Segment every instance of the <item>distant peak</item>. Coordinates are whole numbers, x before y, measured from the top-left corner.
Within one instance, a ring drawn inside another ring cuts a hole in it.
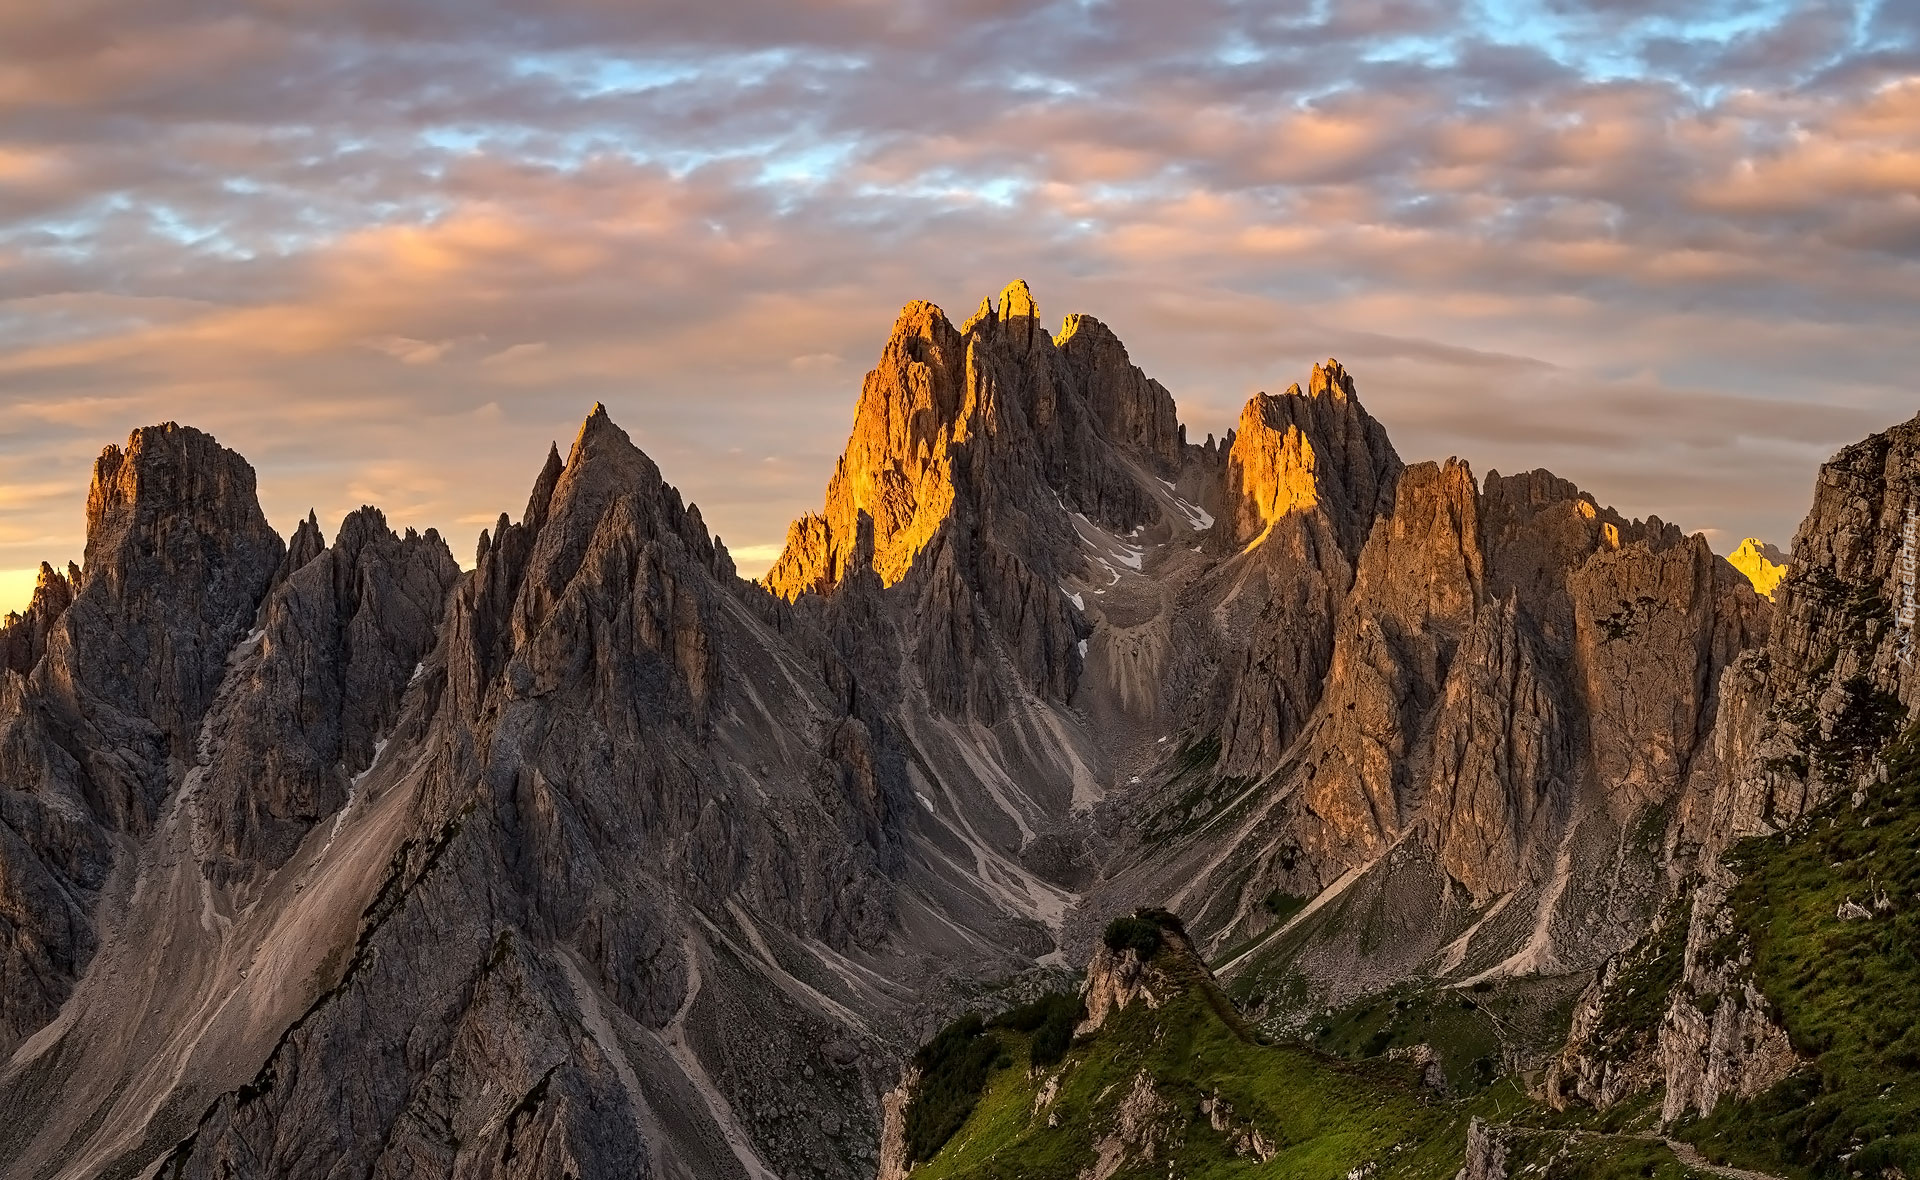
[[[1743,539],[1733,552],[1737,555],[1748,556],[1758,556],[1775,563],[1785,563],[1789,556],[1771,543],[1755,537],[1748,537]]]
[[[1728,562],[1751,582],[1756,592],[1771,599],[1776,589],[1789,570],[1789,556],[1771,544],[1749,536],[1727,557]]]
[[[979,307],[973,315],[966,320],[961,329],[963,334],[970,334],[979,324],[992,322],[996,316],[992,298],[988,296],[983,296]]]

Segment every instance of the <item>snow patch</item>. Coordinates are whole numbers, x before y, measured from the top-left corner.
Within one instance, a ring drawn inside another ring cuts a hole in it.
[[[1077,645],[1079,653],[1083,658],[1088,654],[1089,645],[1088,641],[1083,639],[1079,641]]]

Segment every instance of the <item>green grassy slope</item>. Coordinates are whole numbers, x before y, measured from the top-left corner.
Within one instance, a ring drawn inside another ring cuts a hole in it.
[[[1034,1065],[1033,1046],[1047,1023],[1033,1018],[982,1022],[976,1017],[954,1022],[917,1059],[926,1075],[907,1112],[908,1133],[938,1125],[944,1134],[938,1143],[922,1132],[915,1180],[1067,1180],[1104,1165],[1115,1178],[1221,1180],[1231,1177],[1296,1177],[1335,1180],[1353,1173],[1386,1178],[1449,1180],[1461,1166],[1469,1119],[1513,1112],[1528,1105],[1511,1083],[1467,1099],[1447,1100],[1421,1087],[1415,1068],[1398,1062],[1338,1060],[1307,1048],[1269,1042],[1248,1023],[1182,939],[1171,939],[1151,955],[1158,1006],[1139,1000],[1109,1015],[1101,1029],[1074,1040],[1058,1063]],[[1681,1175],[1658,1145],[1635,1145],[1634,1174]],[[1121,919],[1110,931],[1109,944],[1152,946],[1134,919]],[[1665,1161],[1656,1173],[1640,1172],[1641,1155]],[[1074,998],[1057,1001],[1056,1011],[1080,1011]],[[1059,1049],[1054,1043],[1041,1052],[1044,1063]]]
[[[1634,1120],[1552,1113],[1532,1103],[1511,1078],[1452,1099],[1422,1088],[1415,1067],[1386,1059],[1341,1060],[1304,1046],[1272,1043],[1244,1018],[1182,938],[1172,938],[1151,953],[1157,1007],[1139,999],[1109,1016],[1101,1028],[1062,1047],[1061,1022],[1084,1015],[1077,995],[1047,998],[988,1022],[970,1015],[947,1027],[916,1059],[924,1078],[907,1110],[907,1133],[920,1149],[912,1180],[1068,1180],[1090,1174],[1129,1180],[1263,1178],[1451,1180],[1462,1165],[1469,1123],[1475,1115],[1508,1129],[1508,1173],[1550,1180],[1610,1180],[1631,1177],[1696,1180],[1709,1174],[1685,1164]],[[1108,945],[1154,947],[1139,918],[1117,920],[1109,930]],[[1321,1039],[1380,1038],[1355,1011],[1353,1021]],[[1437,1029],[1456,1017],[1438,1010],[1421,1021]],[[1464,1036],[1483,1036],[1463,1006]],[[1408,1019],[1419,1005],[1397,1008],[1389,999],[1384,1006]],[[1454,1006],[1477,998],[1452,994]]]
[[[1871,788],[1858,808],[1846,796],[1829,801],[1791,834],[1746,841],[1731,854],[1740,882],[1729,899],[1738,934],[1752,947],[1754,981],[1773,1006],[1805,1065],[1775,1088],[1747,1102],[1727,1100],[1709,1117],[1683,1131],[1707,1156],[1802,1177],[1920,1176],[1920,738],[1911,731],[1886,754],[1890,781]],[[1847,901],[1865,906],[1873,916],[1842,921],[1836,912]]]

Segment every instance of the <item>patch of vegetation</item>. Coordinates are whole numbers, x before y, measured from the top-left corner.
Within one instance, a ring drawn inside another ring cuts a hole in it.
[[[1510,1175],[1551,1180],[1703,1180],[1709,1174],[1687,1166],[1660,1140],[1601,1134],[1562,1133],[1512,1136],[1505,1165]]]
[[[1857,810],[1844,793],[1815,811],[1793,834],[1745,840],[1732,855],[1740,879],[1728,902],[1740,937],[1753,949],[1753,978],[1806,1064],[1775,1088],[1747,1102],[1729,1100],[1685,1132],[1710,1157],[1812,1178],[1920,1176],[1920,1028],[1912,1014],[1920,983],[1920,736],[1911,730],[1885,754],[1890,779],[1870,789]],[[1872,917],[1841,920],[1836,911],[1848,900],[1867,908]]]
[[[991,1026],[1030,1035],[1029,1049],[1031,1065],[1035,1068],[1046,1068],[1056,1064],[1064,1058],[1072,1042],[1074,1030],[1087,1016],[1085,1005],[1079,992],[1049,992],[1030,1003],[1001,1014],[991,1022]]]
[[[1185,742],[1172,758],[1162,791],[1171,796],[1141,822],[1142,835],[1150,842],[1163,842],[1196,831],[1227,808],[1245,800],[1256,780],[1245,776],[1214,774],[1223,748],[1217,732]]]
[[[1651,1042],[1667,1010],[1674,986],[1678,984],[1683,970],[1692,894],[1683,891],[1670,900],[1655,920],[1651,935],[1622,955],[1613,987],[1608,991],[1592,1039],[1597,1057],[1621,1059]]]
[[[921,1072],[905,1112],[905,1136],[909,1162],[931,1159],[965,1123],[985,1090],[990,1072],[1010,1062],[997,1038],[986,1035],[986,1025],[978,1013],[968,1013],[950,1024],[915,1054],[914,1064]]]
[[[1274,918],[1277,923],[1284,923],[1300,912],[1310,902],[1311,898],[1288,894],[1278,889],[1272,889],[1263,900],[1263,906]]]
[[[1408,985],[1355,1002],[1327,1016],[1311,1030],[1314,1049],[1350,1060],[1378,1058],[1392,1051],[1425,1043],[1438,1055],[1451,1089],[1464,1094],[1483,1090],[1497,1079],[1503,1054],[1490,988],[1476,992]]]
[[[1053,1069],[994,1071],[969,1119],[938,1154],[914,1170],[914,1180],[1072,1180],[1099,1159],[1099,1145],[1121,1127],[1120,1110],[1133,1099],[1132,1128],[1152,1144],[1151,1159],[1138,1138],[1120,1157],[1114,1180],[1232,1180],[1270,1176],[1340,1177],[1361,1168],[1380,1180],[1450,1180],[1460,1166],[1468,1119],[1480,1107],[1439,1101],[1421,1090],[1411,1069],[1395,1062],[1344,1064],[1299,1047],[1260,1043],[1197,960],[1180,948],[1164,948],[1154,967],[1179,986],[1155,1008],[1139,1002],[1112,1014],[1098,1031],[1073,1043],[1065,1058]],[[990,1028],[1017,1062],[1025,1036],[1013,1027]],[[1264,1164],[1248,1143],[1255,1130],[1270,1157]],[[1227,1130],[1215,1129],[1215,1111]]]
[[[1176,754],[1173,765],[1174,777],[1211,770],[1218,762],[1222,749],[1222,741],[1216,732],[1184,744]]]
[[[1602,632],[1602,642],[1608,643],[1633,636],[1658,605],[1652,596],[1642,594],[1632,601],[1624,600],[1619,601],[1619,609],[1606,616],[1596,619],[1596,623]]]

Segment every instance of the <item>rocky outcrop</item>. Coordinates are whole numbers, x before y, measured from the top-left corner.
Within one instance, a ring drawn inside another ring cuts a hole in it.
[[[1174,1103],[1159,1093],[1151,1077],[1143,1071],[1136,1074],[1126,1095],[1119,1104],[1108,1132],[1093,1144],[1096,1160],[1085,1173],[1089,1180],[1108,1180],[1124,1168],[1152,1163],[1161,1150],[1171,1146],[1174,1134],[1167,1124],[1178,1109]]]
[[[1703,1013],[1690,996],[1677,997],[1661,1028],[1660,1062],[1665,1086],[1661,1118],[1668,1123],[1689,1115],[1707,1116],[1727,1097],[1751,1099],[1783,1080],[1799,1063],[1787,1035],[1769,1011],[1767,1001],[1749,981],[1733,986],[1701,993],[1717,998],[1711,1013]]]
[[[1161,972],[1156,970],[1132,948],[1114,949],[1102,944],[1096,947],[1081,990],[1087,1014],[1075,1031],[1078,1036],[1098,1030],[1111,1015],[1137,1002],[1144,1003],[1150,1008],[1156,1007],[1173,993],[1176,985]],[[1184,936],[1167,932],[1167,936],[1180,938],[1184,944]]]
[[[919,1069],[910,1067],[899,1083],[885,1094],[881,1101],[881,1125],[879,1157],[875,1180],[905,1180],[912,1166],[909,1156],[906,1133],[906,1111],[920,1077]]]
[[[1471,1119],[1466,1145],[1465,1163],[1455,1180],[1508,1180],[1507,1164],[1508,1147],[1505,1137],[1497,1127],[1476,1116]]]
[[[0,679],[0,916],[0,1053],[52,1017],[96,950],[96,906],[109,872],[126,848],[121,839],[144,835],[194,756],[200,721],[222,679],[229,651],[246,631],[284,549],[258,508],[252,468],[200,431],[169,424],[134,431],[125,447],[108,447],[96,463],[88,499],[85,565],[62,576],[44,566],[30,609],[0,632],[7,665]]]

